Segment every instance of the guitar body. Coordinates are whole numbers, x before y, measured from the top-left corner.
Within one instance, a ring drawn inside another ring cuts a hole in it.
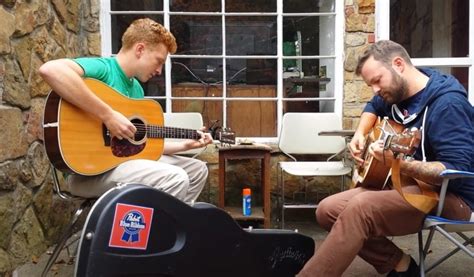
[[[139,184],[130,184],[114,188],[105,193],[93,206],[86,220],[79,244],[74,276],[128,276],[223,277],[286,277],[295,276],[314,253],[314,242],[312,238],[290,230],[282,230],[260,229],[244,230],[235,222],[227,212],[207,203],[197,203],[192,207],[161,191]]]
[[[377,160],[368,153],[368,146],[375,141],[383,139],[384,135],[383,130],[390,134],[402,132],[403,126],[390,120],[380,120],[380,117],[375,125],[367,136],[364,151],[361,156],[364,158],[364,164],[355,168],[352,179],[353,183],[353,187],[358,187],[358,186],[375,189],[382,189],[386,182],[390,172],[390,167]]]
[[[84,175],[97,175],[113,168],[126,161],[134,159],[143,159],[158,160],[163,150],[164,138],[149,139],[137,137],[137,141],[110,139],[101,121],[64,100],[63,101],[53,90],[46,99],[45,112],[43,121],[45,146],[48,157],[55,167],[62,171]],[[101,99],[129,119],[135,119],[146,124],[152,124],[162,126],[164,122],[162,108],[156,101],[145,99],[131,99],[124,96],[105,84],[94,79],[84,79],[86,85]],[[110,144],[117,146],[113,149]]]

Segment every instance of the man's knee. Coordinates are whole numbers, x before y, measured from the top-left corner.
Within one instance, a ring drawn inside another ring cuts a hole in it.
[[[189,188],[189,180],[188,176],[184,170],[180,168],[176,167],[169,171],[165,179],[165,180],[160,179],[160,181],[153,186],[157,189],[165,192],[181,200],[184,199]]]
[[[358,212],[363,211],[367,211],[373,209],[374,205],[374,201],[373,194],[370,192],[364,192],[366,193],[361,193],[357,195],[356,195],[350,199],[346,207],[346,209],[351,210],[355,210]]]
[[[337,210],[336,212],[337,203],[336,199],[332,196],[329,196],[320,201],[316,210],[316,218],[319,225],[325,229],[329,231],[337,218],[338,214]]]
[[[200,160],[196,160],[196,166],[198,175],[202,178],[207,178],[208,174],[208,170],[207,163]]]
[[[189,178],[190,186],[194,187],[195,186],[204,187],[204,185],[208,176],[208,170],[207,163],[200,160],[194,160],[193,163],[192,170],[189,171]]]

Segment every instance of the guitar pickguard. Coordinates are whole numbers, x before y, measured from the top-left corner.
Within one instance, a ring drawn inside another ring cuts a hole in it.
[[[127,140],[128,139],[123,139],[121,140],[115,137],[114,136],[111,140],[111,149],[114,156],[119,157],[128,157],[133,156],[139,153],[144,149],[146,145],[146,141],[141,144],[134,144]]]

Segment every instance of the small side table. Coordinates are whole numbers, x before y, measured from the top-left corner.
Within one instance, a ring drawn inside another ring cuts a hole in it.
[[[270,146],[261,144],[254,144],[244,145],[240,144],[238,145],[218,146],[219,158],[219,197],[218,206],[230,213],[232,217],[238,220],[263,220],[264,224],[264,228],[270,228],[270,215],[271,211],[270,202],[270,153],[272,149]],[[242,207],[225,207],[225,186],[226,160],[243,160],[246,159],[261,159],[261,181],[263,200],[263,208],[252,205],[252,215],[248,216],[242,216]]]

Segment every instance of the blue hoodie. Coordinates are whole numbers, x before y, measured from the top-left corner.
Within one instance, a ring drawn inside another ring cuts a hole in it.
[[[474,171],[474,107],[469,103],[465,89],[453,76],[441,74],[440,72],[426,68],[418,69],[430,78],[425,88],[413,96],[395,105],[390,105],[384,102],[382,97],[375,95],[366,106],[363,112],[369,112],[382,117],[387,117],[401,123],[407,128],[416,127],[422,130],[422,143],[413,157],[418,160],[438,161],[444,164],[447,169],[451,169],[467,171]],[[450,182],[448,190],[458,195],[474,210],[474,179],[456,179]]]

